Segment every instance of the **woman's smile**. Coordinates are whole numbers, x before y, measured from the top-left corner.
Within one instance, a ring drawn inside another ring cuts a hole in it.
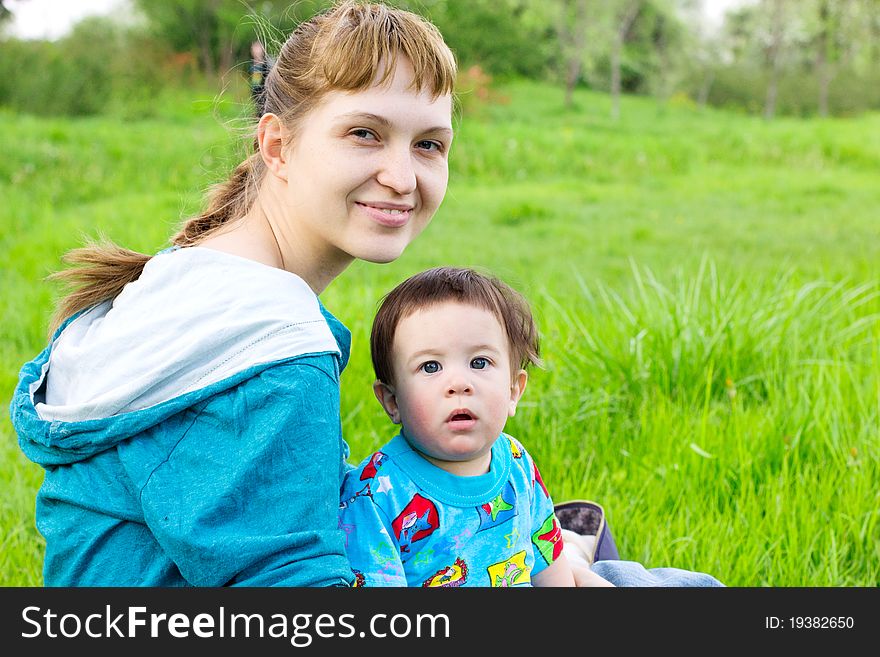
[[[413,206],[389,203],[356,202],[355,205],[364,210],[368,216],[381,225],[390,228],[399,228],[406,225],[409,222]]]

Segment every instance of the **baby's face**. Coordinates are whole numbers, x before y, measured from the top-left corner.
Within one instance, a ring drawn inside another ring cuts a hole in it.
[[[392,361],[395,380],[391,395],[376,394],[394,421],[402,423],[404,435],[412,446],[437,465],[457,474],[474,475],[488,471],[491,447],[504,427],[507,417],[512,416],[526,383],[526,371],[512,372],[509,346],[505,330],[493,314],[487,310],[455,302],[445,302],[416,312],[400,321],[396,330],[392,352]]]

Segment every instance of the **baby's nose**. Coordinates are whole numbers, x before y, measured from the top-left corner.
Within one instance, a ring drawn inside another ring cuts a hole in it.
[[[453,381],[448,385],[447,394],[450,396],[462,394],[471,394],[473,390],[471,383],[463,378],[460,378]]]

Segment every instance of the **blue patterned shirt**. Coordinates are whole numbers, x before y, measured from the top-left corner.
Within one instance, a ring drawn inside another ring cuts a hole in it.
[[[502,433],[492,446],[490,472],[472,478],[453,475],[425,460],[400,434],[346,475],[342,491],[339,523],[346,536],[346,551],[358,586],[456,587],[461,586],[531,586],[531,578],[560,556],[562,548],[561,534],[549,495],[534,462],[518,441]]]

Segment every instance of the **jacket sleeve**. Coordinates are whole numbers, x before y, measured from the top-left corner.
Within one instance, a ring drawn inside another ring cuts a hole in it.
[[[247,586],[348,586],[351,577],[337,516],[343,448],[340,425],[338,377],[305,359],[274,366],[170,418],[133,442],[120,455],[139,491],[145,522],[160,545],[187,581],[196,586],[242,585]]]
[[[396,543],[392,538],[393,531],[384,510],[373,500],[370,488],[374,481],[363,482],[358,478],[363,469],[359,468],[348,473],[343,488],[339,513],[339,523],[346,534],[346,552],[355,577],[355,586],[374,587],[407,587],[407,582],[404,567]]]

